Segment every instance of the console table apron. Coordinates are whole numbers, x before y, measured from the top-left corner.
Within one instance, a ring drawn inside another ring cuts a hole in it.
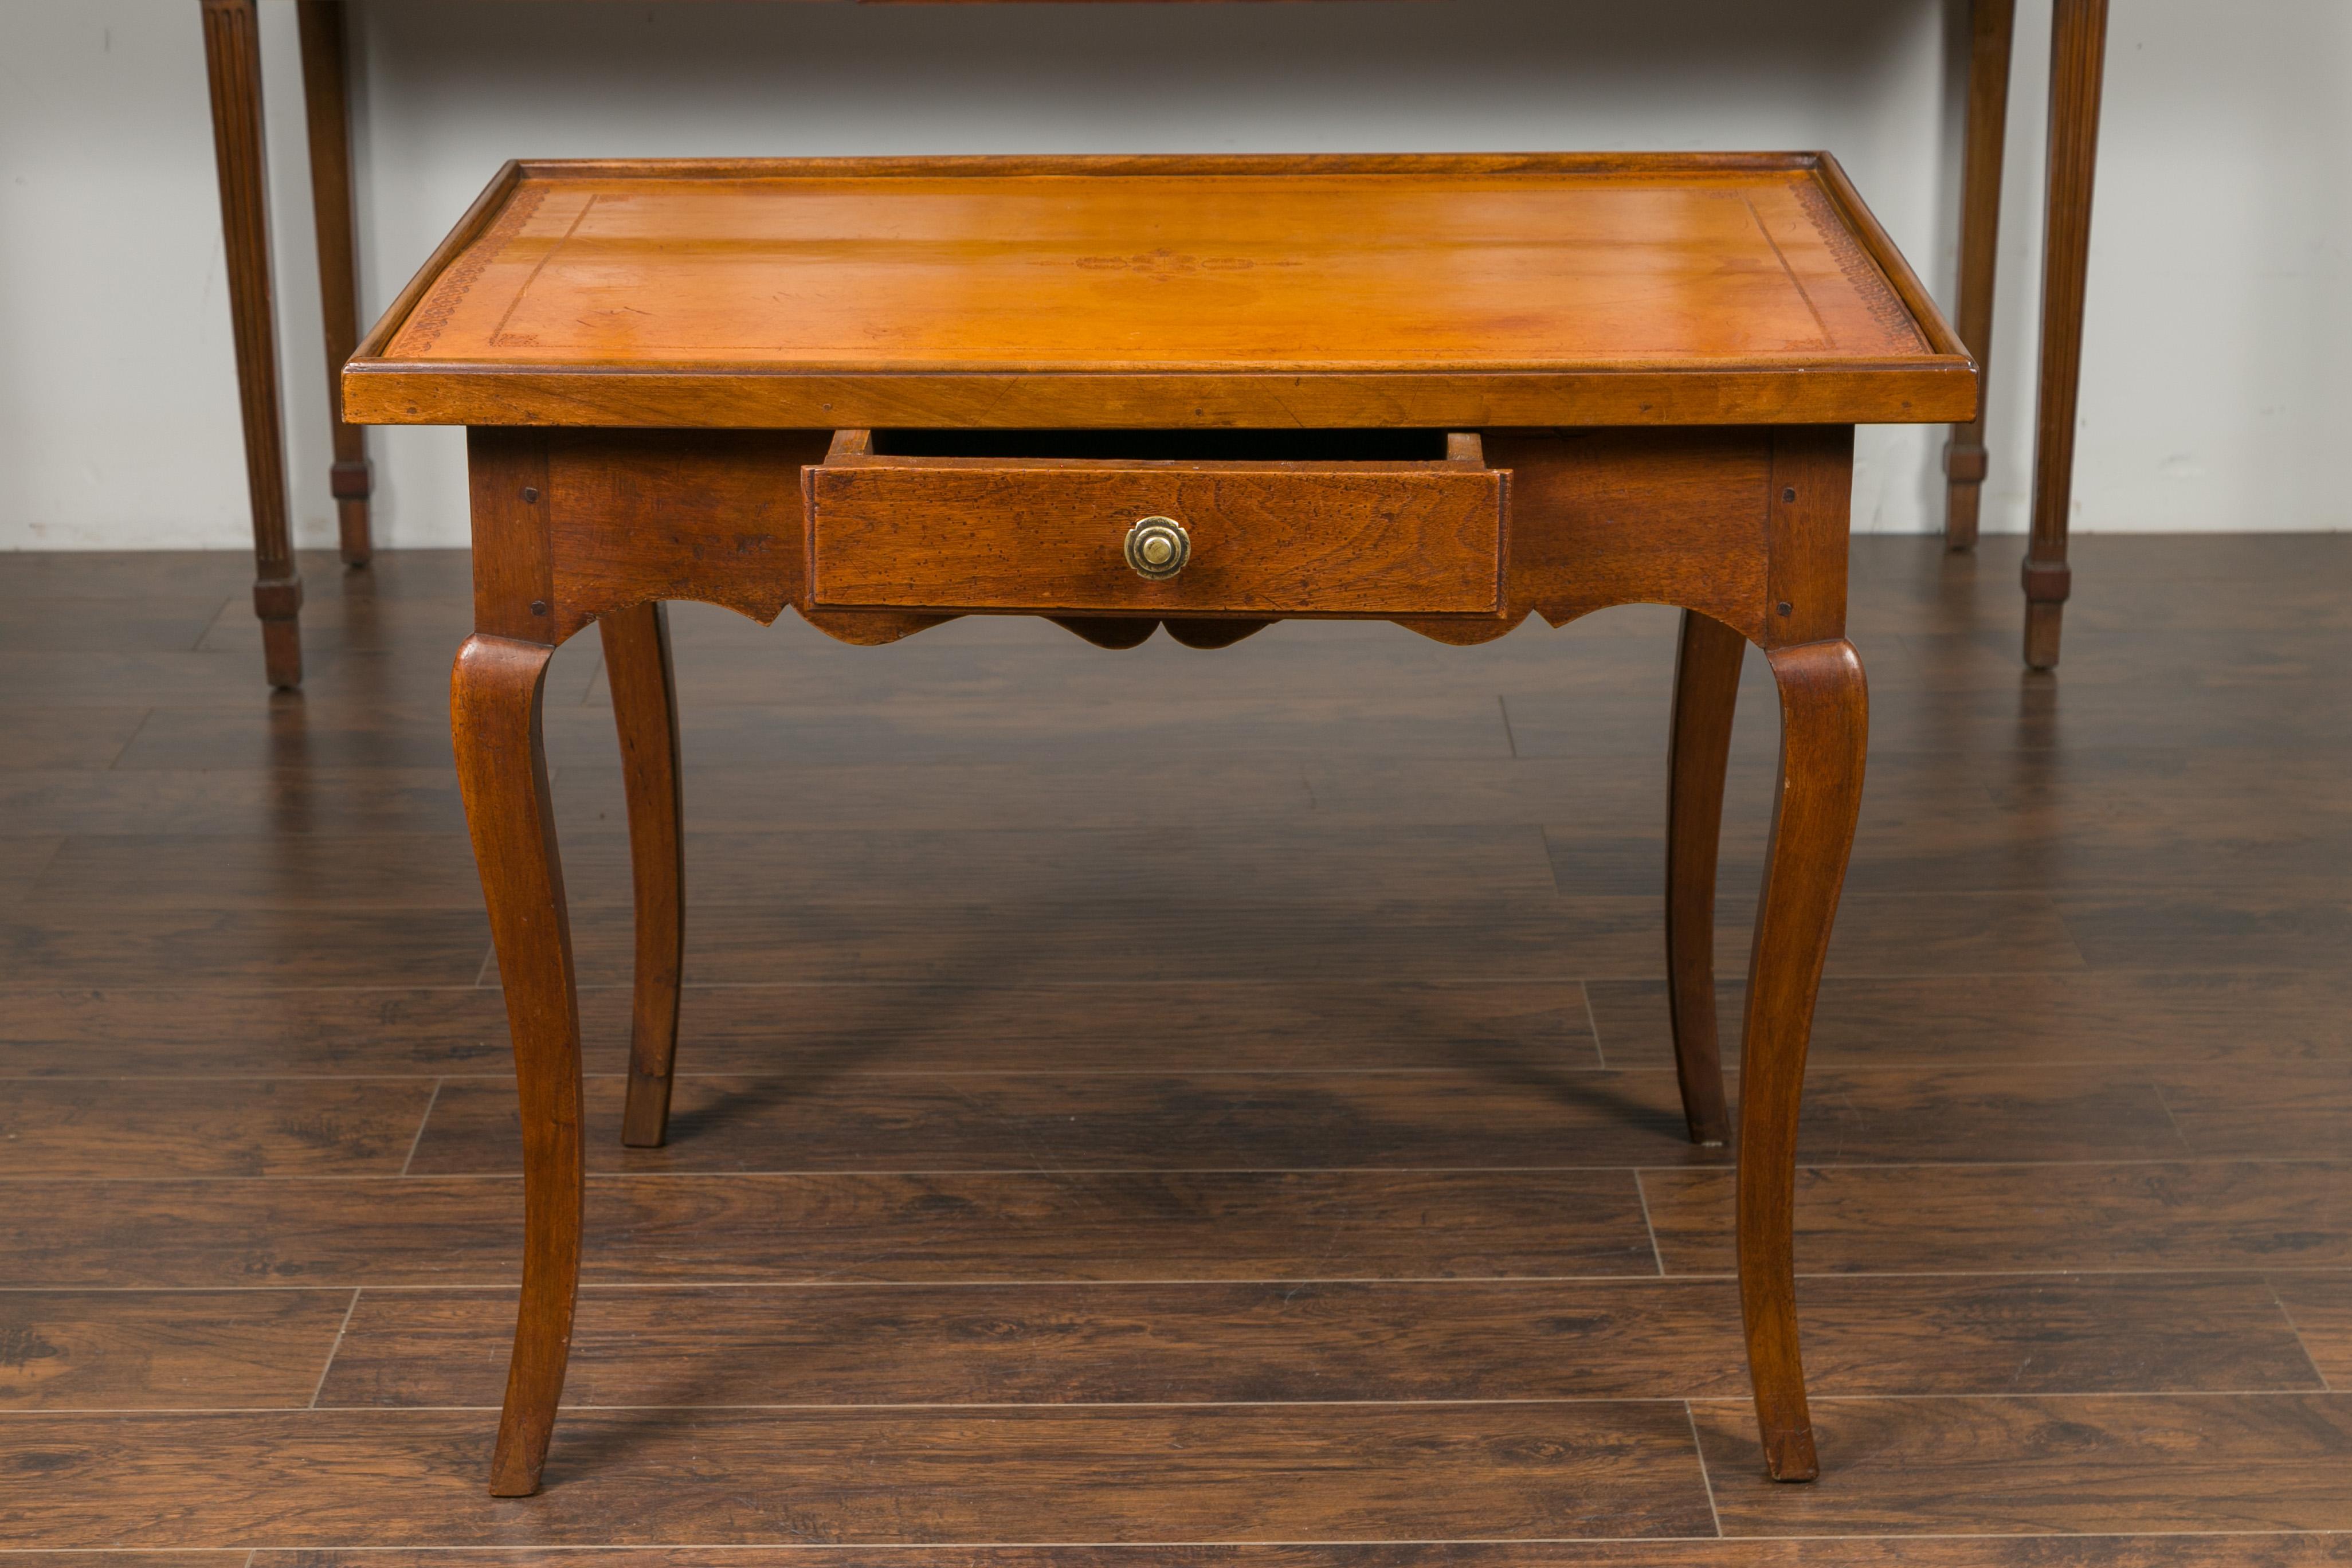
[[[255,0],[203,0],[257,560],[256,610],[263,624],[268,679],[278,687],[299,685],[301,586],[290,539],[277,368]],[[2071,588],[2067,552],[2082,331],[2108,0],[2054,0],[2040,383],[2032,531],[2022,572],[2027,606],[2024,660],[2034,668],[2054,668],[2058,660],[2063,607]],[[344,0],[297,0],[333,437],[331,491],[337,501],[342,560],[358,566],[369,560],[372,476],[362,424],[344,418],[333,376],[358,341],[358,315],[347,102]],[[1972,0],[1958,317],[1961,336],[1982,362],[1990,342],[2015,0]],[[1988,468],[1982,412],[1955,427],[1946,451],[1948,548],[1968,552],[1977,544],[1979,493]]]
[[[541,677],[556,646],[598,624],[624,756],[638,924],[625,1142],[661,1142],[675,1057],[683,943],[679,753],[664,600],[698,599],[771,621],[788,605],[835,638],[885,644],[965,613],[1045,616],[1103,647],[1132,647],[1161,627],[1192,647],[1220,648],[1286,617],[1390,619],[1454,645],[1638,601],[1684,609],[1671,735],[1666,952],[1679,1078],[1692,1138],[1731,1139],[1714,1016],[1712,926],[1717,838],[1743,647],[1762,648],[1779,688],[1784,747],[1748,988],[1737,1156],[1738,1280],[1758,1412],[1771,1474],[1803,1480],[1817,1470],[1798,1351],[1791,1240],[1796,1124],[1810,1020],[1859,805],[1867,716],[1863,668],[1843,631],[1853,425],[1971,418],[1978,378],[1969,354],[1826,155],[1713,156],[961,159],[510,164],[362,346],[341,382],[353,420],[469,426],[476,625],[452,676],[456,753],[509,1007],[520,1095],[527,1224],[522,1297],[491,1489],[513,1496],[537,1488],[563,1379],[583,1244],[582,1090],[577,995],[540,730]]]

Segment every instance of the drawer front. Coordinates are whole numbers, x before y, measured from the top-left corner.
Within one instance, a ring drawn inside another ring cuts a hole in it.
[[[807,468],[811,601],[819,606],[1273,616],[1501,615],[1508,474],[1473,464],[1207,464],[884,459]],[[1129,534],[1160,533],[1151,553],[1165,556],[1168,523],[1177,525],[1181,569],[1157,581],[1129,559]]]

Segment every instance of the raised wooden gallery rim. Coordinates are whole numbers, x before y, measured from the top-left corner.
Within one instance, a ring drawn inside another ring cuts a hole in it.
[[[1506,426],[1948,422],[1974,416],[1973,361],[1827,153],[1003,158],[529,163],[508,164],[362,343],[343,374],[345,416],[355,423],[730,427]]]

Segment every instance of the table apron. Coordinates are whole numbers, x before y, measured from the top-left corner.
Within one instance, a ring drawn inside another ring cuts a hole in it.
[[[1853,440],[1852,426],[1729,426],[1485,431],[1486,466],[1507,474],[1507,539],[1498,615],[1490,606],[1472,615],[1435,589],[1428,601],[1396,595],[1346,616],[1393,620],[1446,642],[1476,643],[1502,635],[1531,613],[1556,626],[1617,604],[1664,604],[1704,613],[1768,649],[1843,637]],[[790,606],[844,641],[887,642],[961,613],[1048,613],[1046,609],[980,603],[898,604],[879,609],[829,609],[812,602],[803,469],[824,462],[832,432],[484,427],[469,431],[478,631],[544,644],[561,643],[595,618],[651,601],[688,600],[725,605],[767,624]],[[1135,606],[1105,604],[1099,614],[1134,615]]]

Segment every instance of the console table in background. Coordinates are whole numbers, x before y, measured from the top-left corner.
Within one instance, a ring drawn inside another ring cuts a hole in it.
[[[276,354],[257,0],[202,0],[257,569],[254,604],[263,625],[268,679],[274,687],[298,687],[301,677],[299,613],[303,594],[292,546]],[[2082,333],[2107,0],[2054,0],[2041,365],[2032,528],[2022,574],[2026,605],[2024,659],[2031,668],[2050,669],[2058,663],[2062,612],[2071,586],[2067,553]],[[362,430],[341,418],[339,373],[360,340],[349,142],[343,0],[298,0],[334,453],[331,474],[343,562],[363,567],[371,553],[368,506],[373,479]],[[2016,0],[1972,0],[1958,331],[1982,365],[1991,335],[2000,201]],[[1947,450],[1948,546],[1961,552],[1976,545],[1980,488],[1988,468],[1981,404],[1975,422],[1955,426]]]

